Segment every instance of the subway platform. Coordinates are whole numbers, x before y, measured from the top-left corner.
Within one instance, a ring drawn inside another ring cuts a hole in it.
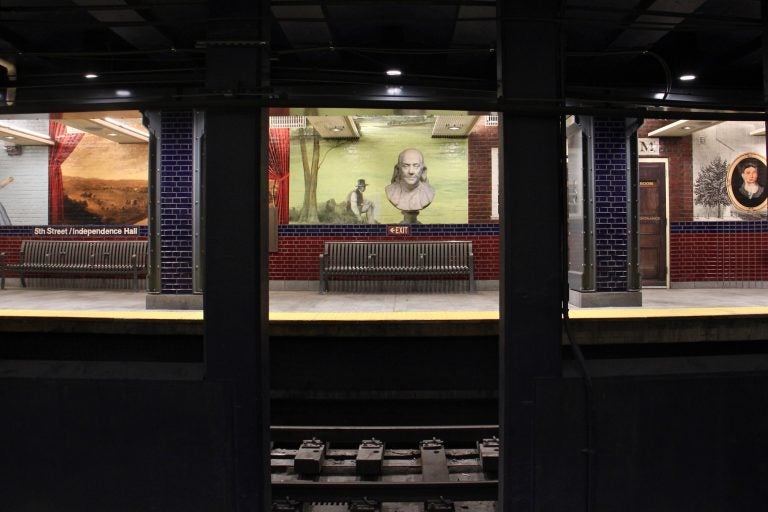
[[[497,335],[499,322],[499,291],[480,291],[476,293],[319,293],[312,291],[270,291],[269,296],[270,334],[323,335],[327,334],[357,336],[390,331],[394,337],[407,325],[410,334],[446,332],[450,335],[458,329],[466,335]],[[646,343],[662,341],[673,335],[670,341],[719,340],[735,339],[744,340],[763,339],[768,312],[768,289],[721,288],[717,289],[644,289],[642,307],[569,308],[570,334],[583,343]],[[203,332],[203,310],[146,310],[146,293],[123,290],[26,289],[10,287],[0,291],[0,318],[6,330],[22,321],[30,330],[34,324],[47,325],[53,329],[63,328],[68,319],[83,328],[87,325],[111,325],[110,329],[137,329],[141,331],[180,328],[199,334]]]
[[[0,377],[201,380],[205,374],[205,323],[203,310],[146,310],[146,293],[121,290],[45,290],[10,287],[0,291]],[[324,295],[309,291],[272,291],[269,295],[270,356],[299,366],[299,375],[331,353],[336,358],[356,353],[398,354],[429,354],[439,358],[463,356],[454,366],[468,365],[479,368],[479,375],[492,375],[496,368],[500,327],[498,291],[444,294],[330,293]],[[674,361],[661,369],[667,372],[699,372],[709,368],[768,369],[768,289],[644,289],[644,307],[570,309],[562,330],[563,361],[571,357],[571,341],[581,346],[595,375],[609,362],[620,360],[625,372],[646,368],[650,359],[656,367],[675,354]],[[710,361],[713,354],[720,355],[715,368]],[[469,365],[466,358],[480,358]]]
[[[412,314],[420,317],[447,314],[460,318],[498,318],[499,291],[480,291],[476,293],[335,293],[320,294],[314,291],[269,291],[269,310],[271,319],[305,318],[309,316],[317,320],[370,315],[374,317],[381,315],[407,316]],[[755,314],[768,313],[768,289],[749,288],[673,289],[650,288],[643,290],[643,305],[639,307],[580,308],[570,305],[569,309],[573,318],[614,318],[618,316],[674,316],[696,314]],[[202,317],[202,311],[166,310],[146,310],[146,294],[127,290],[31,289],[9,287],[0,291],[0,315],[7,316],[16,313],[57,315],[66,312],[85,315],[89,312],[141,312],[161,316]]]

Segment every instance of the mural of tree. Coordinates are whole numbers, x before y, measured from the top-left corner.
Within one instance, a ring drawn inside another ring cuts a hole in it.
[[[321,221],[318,211],[317,189],[319,170],[329,152],[350,143],[346,140],[341,140],[327,144],[325,153],[321,156],[321,136],[311,125],[299,130],[299,138],[304,180],[304,198],[297,222],[302,223],[320,223]],[[317,109],[307,109],[307,115],[317,115]],[[311,142],[311,154],[309,147]]]
[[[695,204],[701,205],[707,208],[716,208],[718,218],[723,216],[721,206],[726,206],[730,204],[726,188],[726,176],[728,167],[728,163],[719,156],[717,156],[707,165],[701,167],[694,184],[694,194]]]
[[[303,223],[319,223],[317,203],[317,186],[320,163],[320,135],[312,126],[308,126],[299,130],[299,140],[300,144],[304,179],[304,197],[302,207],[299,215],[298,222]],[[311,141],[312,149],[311,155],[309,154],[308,145]],[[312,112],[308,112],[308,115],[316,115],[316,111]]]

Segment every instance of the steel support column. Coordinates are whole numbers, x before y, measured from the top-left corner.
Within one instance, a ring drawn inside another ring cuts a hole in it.
[[[232,104],[207,109],[205,118],[203,216],[205,224],[205,319],[206,379],[224,383],[230,392],[232,411],[233,497],[232,509],[239,512],[271,509],[269,460],[268,340],[267,247],[267,109],[238,105],[237,96],[264,88],[268,80],[266,52],[262,41],[266,39],[265,2],[246,2],[235,0],[222,0],[213,4],[206,46],[207,62],[207,87],[213,93],[223,93],[232,98]]]
[[[500,340],[500,431],[501,436],[500,487],[500,509],[506,512],[531,511],[536,509],[534,422],[536,378],[560,376],[561,296],[563,291],[561,227],[562,211],[562,157],[564,136],[561,117],[554,109],[561,97],[557,0],[546,0],[536,3],[498,2],[500,104],[511,108],[501,112],[500,190],[501,253]],[[514,114],[511,107],[535,107],[535,114]]]

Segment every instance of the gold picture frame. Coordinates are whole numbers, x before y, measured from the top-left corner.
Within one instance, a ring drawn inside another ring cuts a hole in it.
[[[765,208],[768,203],[768,170],[765,157],[756,153],[749,152],[738,155],[729,166],[726,177],[726,187],[728,195],[734,207],[742,211],[751,212]],[[757,172],[756,180],[752,186],[754,190],[748,191],[749,184],[745,185],[745,172],[749,175],[755,174],[747,168],[754,168]]]

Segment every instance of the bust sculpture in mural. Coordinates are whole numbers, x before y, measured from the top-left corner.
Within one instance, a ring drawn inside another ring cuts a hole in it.
[[[428,206],[434,198],[435,192],[427,180],[427,168],[424,163],[424,157],[420,150],[413,148],[409,148],[402,151],[398,157],[390,184],[384,188],[388,199],[394,206],[403,212],[404,216],[403,223],[416,223],[416,217],[420,211]]]

